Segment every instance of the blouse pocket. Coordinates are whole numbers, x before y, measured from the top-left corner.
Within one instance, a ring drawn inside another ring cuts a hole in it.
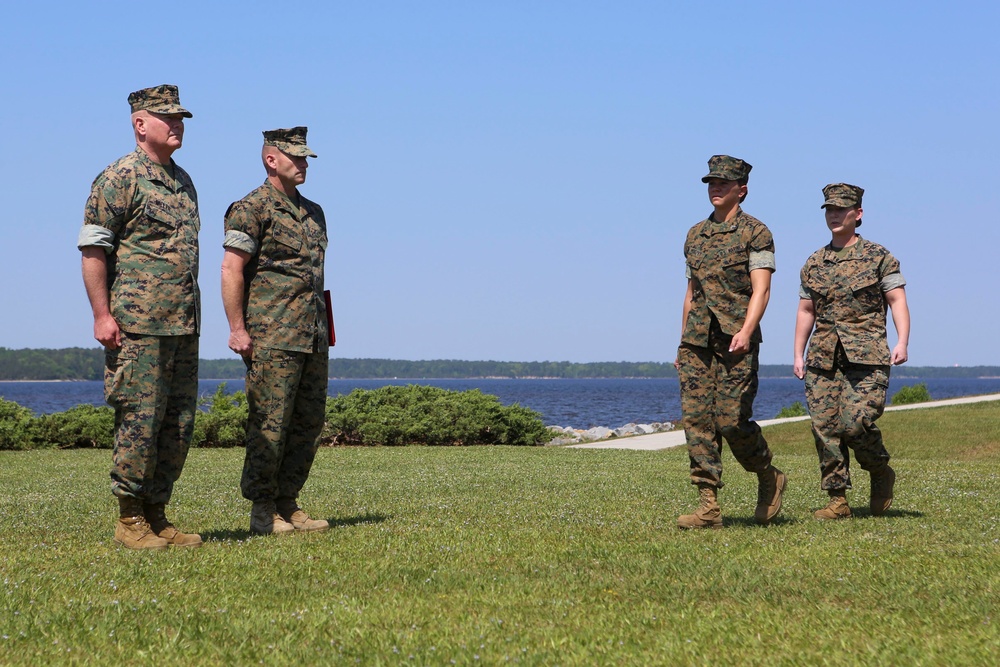
[[[146,239],[152,241],[169,238],[175,235],[180,225],[178,213],[172,210],[166,202],[156,199],[148,199],[143,208],[143,215],[146,221],[145,230]]]
[[[866,270],[853,276],[848,284],[856,301],[864,312],[869,313],[879,312],[886,306],[879,279],[876,273],[871,270]]]
[[[804,284],[807,290],[817,297],[826,298],[831,287],[811,274],[806,277]]]
[[[731,249],[719,258],[719,262],[722,267],[726,281],[731,290],[735,292],[747,293],[751,291],[751,283],[748,268],[749,255],[745,248],[740,247]]]
[[[290,228],[280,223],[275,223],[273,230],[273,237],[276,243],[286,246],[297,253],[301,248],[302,244],[302,239]]]

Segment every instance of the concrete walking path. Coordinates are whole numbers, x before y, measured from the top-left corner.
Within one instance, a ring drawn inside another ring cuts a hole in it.
[[[655,451],[680,446],[686,444],[684,430],[673,431],[637,436],[610,439],[573,445],[567,447],[586,449],[623,449]],[[974,396],[887,407],[885,412],[901,410],[921,409],[999,400],[1000,394],[991,394],[987,395]],[[757,422],[761,427],[791,422],[809,420],[808,416],[777,419],[761,420]]]

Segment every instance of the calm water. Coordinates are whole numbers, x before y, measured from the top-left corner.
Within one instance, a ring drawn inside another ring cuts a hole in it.
[[[518,403],[541,413],[546,424],[587,428],[594,426],[617,427],[630,422],[680,421],[679,391],[677,379],[563,379],[541,380],[491,379],[446,380],[330,380],[328,392],[331,396],[348,393],[356,388],[371,389],[387,385],[424,384],[451,390],[479,389],[485,393],[495,395],[505,404]],[[102,382],[0,382],[0,397],[17,403],[38,413],[58,412],[79,404],[104,405]],[[980,394],[1000,393],[1000,378],[964,379],[928,379],[892,378],[890,382],[890,396],[904,386],[925,382],[933,399],[941,399]],[[803,383],[793,378],[762,378],[755,406],[755,418],[761,419],[773,418],[784,407],[798,401],[804,403]],[[199,390],[202,396],[210,396],[223,381],[200,381]],[[243,380],[226,380],[227,391],[243,390]]]

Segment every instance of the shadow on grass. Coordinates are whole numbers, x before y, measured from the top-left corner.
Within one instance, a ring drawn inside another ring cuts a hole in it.
[[[799,519],[779,515],[773,519],[767,524],[760,524],[751,516],[741,517],[743,516],[734,517],[726,516],[723,520],[723,527],[748,527],[765,529],[771,527],[791,525],[799,523]]]
[[[338,519],[332,518],[327,519],[331,527],[351,526],[369,524],[376,524],[384,522],[393,517],[389,515],[367,513],[355,517],[343,518]]]
[[[925,516],[923,512],[912,510],[895,509],[890,508],[881,517],[874,517],[869,510],[854,511],[857,516],[879,520],[883,520],[889,518],[921,518]]]
[[[383,523],[392,517],[388,515],[367,513],[358,516],[342,518],[327,518],[331,528]],[[228,541],[242,541],[258,537],[270,537],[258,535],[247,530],[216,530],[214,531],[206,531],[201,533],[202,538],[205,542]]]
[[[745,527],[764,528],[794,525],[804,521],[818,523],[823,523],[811,517],[804,519],[779,515],[767,525],[758,524],[752,516],[725,516],[723,522],[723,527]],[[882,521],[894,519],[902,519],[921,518],[925,516],[924,512],[892,508],[886,511],[883,515],[878,517],[872,516],[868,508],[852,509],[854,519]]]

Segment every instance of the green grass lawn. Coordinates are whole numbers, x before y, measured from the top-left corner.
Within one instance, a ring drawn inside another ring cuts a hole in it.
[[[683,448],[661,452],[518,447],[351,449],[322,449],[301,501],[309,512],[332,522],[327,533],[261,539],[247,534],[249,504],[238,495],[241,450],[193,450],[169,512],[181,529],[200,531],[207,543],[200,549],[145,553],[119,549],[111,539],[117,509],[109,491],[109,451],[0,452],[0,664],[363,664],[966,665],[995,665],[1000,646],[1000,402],[887,414],[880,422],[898,474],[895,504],[884,518],[867,514],[868,475],[859,470],[848,498],[857,515],[850,521],[815,522],[810,514],[825,503],[808,422],[780,425],[765,431],[790,482],[781,519],[768,528],[752,523],[757,481],[726,454],[723,531],[677,531],[675,517],[696,505]]]

